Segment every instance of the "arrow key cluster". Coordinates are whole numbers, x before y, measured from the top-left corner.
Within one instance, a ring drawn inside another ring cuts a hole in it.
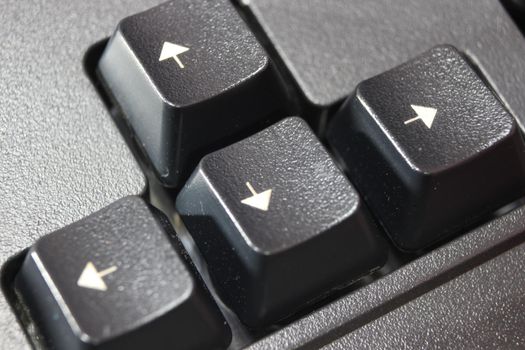
[[[348,98],[329,126],[327,138],[333,149],[344,162],[351,179],[396,245],[403,250],[416,251],[427,247],[438,241],[467,229],[485,216],[525,194],[525,149],[521,134],[513,117],[462,55],[452,46],[439,46],[400,66],[361,83],[352,96]]]

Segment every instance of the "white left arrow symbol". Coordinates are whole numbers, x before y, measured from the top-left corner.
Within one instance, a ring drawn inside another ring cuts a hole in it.
[[[103,277],[112,273],[116,271],[118,267],[114,266],[99,272],[95,266],[92,262],[88,262],[82,272],[76,284],[80,287],[86,288],[103,291],[107,291],[107,286],[103,279]]]
[[[411,105],[412,109],[416,112],[417,116],[417,117],[407,120],[403,123],[406,125],[413,122],[417,120],[422,120],[425,125],[430,129],[431,128],[437,113],[437,109],[429,107],[425,107],[416,105]]]
[[[176,61],[181,69],[185,68],[184,67],[183,63],[181,61],[178,56],[179,55],[188,51],[189,51],[189,48],[169,42],[164,42],[159,59],[159,61],[163,61],[167,59],[172,58]]]

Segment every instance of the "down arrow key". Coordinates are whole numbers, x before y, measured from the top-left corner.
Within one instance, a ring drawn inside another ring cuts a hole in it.
[[[210,277],[223,301],[234,311],[242,322],[254,328],[267,326],[307,306],[308,302],[356,279],[383,264],[386,257],[380,237],[356,191],[337,166],[305,121],[296,117],[285,119],[258,133],[204,157],[176,199],[176,209],[185,226],[208,264]],[[319,269],[319,262],[323,262],[323,268]]]

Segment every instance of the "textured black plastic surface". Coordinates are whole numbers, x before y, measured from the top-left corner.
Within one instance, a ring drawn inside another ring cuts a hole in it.
[[[459,232],[472,225],[491,212],[525,195],[525,146],[517,124],[496,97],[459,53],[452,46],[439,46],[396,68],[360,83],[355,92],[343,105],[328,125],[327,138],[333,149],[345,163],[347,171],[372,211],[379,219],[395,243],[404,250],[418,251],[443,238]]]
[[[299,118],[288,118],[246,139],[204,157],[190,179],[177,198],[176,208],[207,261],[210,273],[221,294],[242,320],[250,326],[265,326],[293,313],[337,287],[343,286],[382,266],[386,259],[385,247],[377,229],[358,194],[304,121]],[[244,202],[247,198],[263,200],[250,205]]]
[[[267,55],[229,0],[174,0],[122,20],[115,33],[110,40],[99,63],[100,74],[107,88],[129,122],[139,142],[154,168],[161,182],[171,187],[180,187],[203,155],[239,140],[243,136],[257,131],[279,117],[283,118],[284,93]],[[178,45],[169,50],[170,45]]]
[[[128,196],[77,222],[43,237],[35,243],[29,251],[16,279],[16,288],[30,308],[31,315],[52,347],[59,349],[142,349],[150,347],[157,349],[172,349],[176,347],[187,349],[217,349],[226,347],[230,341],[230,332],[217,307],[206,292],[201,279],[195,278],[183,259],[187,254],[175,237],[171,242],[167,232],[156,215],[140,197]]]
[[[524,334],[525,324],[525,296],[522,292],[525,288],[525,279],[523,273],[525,266],[525,243],[515,248],[447,283],[410,302],[323,348],[324,349],[400,349],[405,348],[422,349],[525,349],[525,338]]]
[[[2,38],[0,56],[0,263],[34,243],[37,238],[82,218],[124,196],[143,192],[146,180],[83,69],[83,57],[90,45],[110,35],[115,25],[124,16],[152,6],[155,1],[107,1],[103,0],[85,1],[39,0],[25,2],[6,0],[1,3],[0,20],[0,34]],[[0,293],[0,349],[27,349],[28,344],[22,331],[4,297]]]

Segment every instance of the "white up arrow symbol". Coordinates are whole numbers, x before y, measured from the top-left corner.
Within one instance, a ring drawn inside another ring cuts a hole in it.
[[[159,61],[163,61],[167,59],[172,58],[176,61],[181,69],[185,68],[183,64],[180,60],[178,56],[179,55],[188,51],[190,49],[189,48],[179,45],[168,42],[164,42],[159,59]]]
[[[242,200],[241,203],[242,203],[263,211],[267,211],[268,210],[272,192],[272,188],[263,192],[259,193],[256,192],[249,182],[247,182],[246,185],[252,194],[252,196]]]
[[[429,129],[431,128],[437,113],[437,109],[429,107],[418,106],[416,105],[411,105],[412,109],[416,112],[417,116],[417,117],[407,120],[403,123],[406,125],[420,119]]]
[[[88,262],[82,272],[76,284],[80,287],[86,288],[103,291],[107,291],[107,286],[103,279],[103,277],[112,273],[116,271],[118,267],[114,266],[99,272],[95,266],[92,262]]]

